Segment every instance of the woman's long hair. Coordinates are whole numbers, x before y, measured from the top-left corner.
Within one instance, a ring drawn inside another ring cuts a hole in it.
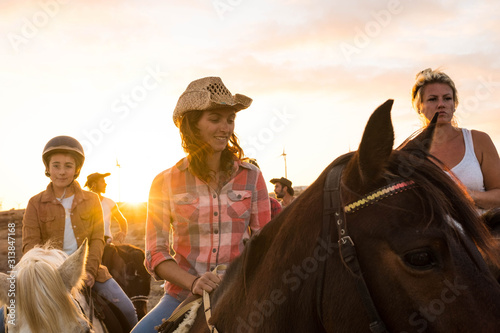
[[[201,139],[197,125],[204,111],[189,111],[183,117],[180,126],[180,131],[183,149],[188,154],[188,158],[190,165],[190,170],[200,179],[208,183],[215,178],[214,171],[210,170],[207,163],[209,155],[213,153],[212,147],[207,143]],[[229,143],[222,152],[220,167],[226,177],[229,178],[231,174],[233,161],[243,159],[244,155],[243,149],[240,147],[238,137],[233,133],[229,139]]]

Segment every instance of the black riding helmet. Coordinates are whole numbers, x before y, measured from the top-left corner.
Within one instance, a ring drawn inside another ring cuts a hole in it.
[[[56,153],[68,153],[72,155],[75,159],[76,166],[75,179],[79,176],[80,171],[83,165],[85,158],[84,151],[82,146],[77,140],[72,137],[68,136],[57,136],[48,141],[43,150],[42,157],[46,169],[45,174],[48,178],[50,175],[48,171],[49,169],[49,164],[50,156]]]

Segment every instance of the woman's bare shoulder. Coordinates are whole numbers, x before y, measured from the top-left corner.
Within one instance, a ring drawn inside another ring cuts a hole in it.
[[[484,148],[493,146],[493,142],[490,136],[485,132],[484,132],[477,130],[471,130],[471,134],[473,139],[474,145],[475,146],[484,147]]]

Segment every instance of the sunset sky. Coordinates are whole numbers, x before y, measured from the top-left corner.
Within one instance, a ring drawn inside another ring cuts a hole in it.
[[[30,197],[45,189],[50,179],[45,177],[41,154],[44,146],[53,136],[70,135],[81,141],[86,151],[86,161],[78,181],[83,185],[89,173],[110,172],[107,195],[116,201],[145,201],[154,176],[184,157],[177,128],[173,124],[172,113],[178,98],[192,80],[206,76],[220,76],[231,92],[244,94],[255,100],[250,108],[238,113],[235,130],[247,155],[257,158],[271,193],[270,178],[284,176],[283,148],[287,155],[287,175],[294,186],[309,185],[335,157],[357,147],[368,117],[375,108],[389,98],[394,99],[393,118],[397,145],[422,125],[411,107],[410,93],[416,73],[423,69],[440,67],[453,78],[459,91],[460,103],[457,114],[460,126],[488,132],[499,149],[500,143],[500,1],[404,0],[376,1],[288,0],[190,0],[176,1],[51,0],[33,1],[1,0],[0,7],[0,198],[3,210],[25,207]]]

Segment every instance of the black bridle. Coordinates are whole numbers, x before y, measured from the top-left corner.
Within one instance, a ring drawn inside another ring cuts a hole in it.
[[[362,273],[354,243],[348,232],[346,223],[345,210],[341,197],[341,175],[345,165],[336,165],[328,172],[324,186],[324,201],[322,230],[320,236],[326,241],[331,234],[330,227],[333,221],[337,227],[339,252],[345,265],[356,280],[356,284],[357,288],[370,322],[369,326],[371,333],[382,333],[387,332],[386,326],[380,317]],[[368,204],[388,195],[400,192],[401,184],[408,185],[408,183],[403,183],[399,182],[391,187],[387,187],[377,190],[356,203],[349,205],[349,209],[356,207],[362,208],[365,204]],[[316,308],[321,325],[325,328],[322,316],[322,296],[324,288],[324,283],[326,267],[326,261],[323,261],[320,267],[319,280],[317,284]]]

